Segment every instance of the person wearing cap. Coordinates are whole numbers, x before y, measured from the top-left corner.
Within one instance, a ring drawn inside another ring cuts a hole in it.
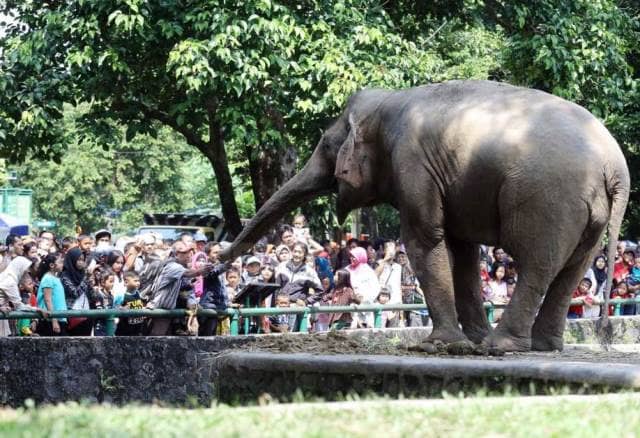
[[[178,241],[173,246],[173,256],[163,264],[151,297],[146,307],[152,309],[176,309],[179,299],[185,302],[186,307],[192,310],[197,307],[197,301],[191,285],[190,279],[200,276],[206,275],[213,270],[213,265],[207,264],[198,269],[190,269],[189,264],[191,260],[191,250],[185,243]],[[150,336],[163,336],[171,333],[171,318],[156,318],[151,320],[149,331]]]
[[[194,234],[193,239],[196,245],[196,251],[199,252],[205,252],[205,247],[207,243],[208,239],[207,238],[202,232],[199,231]]]
[[[275,255],[279,264],[282,263],[287,263],[291,258],[291,252],[288,246],[282,244],[278,246],[277,247],[275,251]]]
[[[245,269],[242,274],[242,284],[249,284],[263,281],[261,274],[261,269],[262,265],[259,259],[254,256],[250,256],[245,263]]]
[[[111,233],[107,230],[105,229],[101,229],[96,232],[94,237],[95,239],[96,245],[97,247],[106,246],[111,246],[111,241],[112,237]]]
[[[152,254],[155,248],[156,239],[151,233],[145,233],[137,238],[134,242],[128,243],[125,252],[125,264],[123,270],[126,271],[134,270],[140,274],[144,268],[145,264],[149,262]]]

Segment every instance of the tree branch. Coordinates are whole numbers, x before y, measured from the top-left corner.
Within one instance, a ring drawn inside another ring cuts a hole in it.
[[[208,118],[209,138],[209,142],[210,146],[214,148],[218,152],[220,152],[220,147],[222,147],[223,143],[221,136],[222,135],[220,127],[216,120],[216,114],[218,106],[218,102],[216,98],[207,98],[205,102]]]
[[[206,155],[210,155],[207,152],[207,145],[196,132],[178,124],[176,119],[161,111],[156,109],[141,105],[142,112],[148,117],[157,120],[166,125],[172,128],[177,132],[183,135],[188,143],[197,148],[201,152]]]

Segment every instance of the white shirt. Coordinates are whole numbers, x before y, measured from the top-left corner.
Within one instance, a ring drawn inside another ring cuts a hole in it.
[[[383,267],[382,271],[379,277],[379,282],[381,287],[386,287],[390,293],[390,299],[389,304],[398,304],[402,303],[401,278],[402,268],[399,264],[394,262],[390,263],[385,262],[381,262]]]

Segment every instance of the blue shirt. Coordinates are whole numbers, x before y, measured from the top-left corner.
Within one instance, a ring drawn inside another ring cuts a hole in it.
[[[44,297],[44,289],[49,288],[52,290],[51,299],[54,311],[63,310],[67,310],[64,288],[59,278],[51,274],[47,273],[42,279],[38,288],[37,297],[37,303],[39,308],[47,309]],[[66,322],[66,318],[58,318],[59,321]]]

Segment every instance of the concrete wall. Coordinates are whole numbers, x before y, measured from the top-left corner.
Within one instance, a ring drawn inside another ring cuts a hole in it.
[[[599,341],[596,335],[598,319],[577,319],[575,320],[568,320],[564,338],[565,343],[582,344],[598,344]],[[613,343],[620,344],[633,344],[640,343],[640,317],[636,316],[629,316],[625,317],[611,317],[610,320],[613,331]]]
[[[51,403],[70,400],[121,403],[136,401],[146,403],[157,401],[176,404],[204,403],[209,404],[215,396],[212,372],[212,356],[235,346],[253,341],[256,337],[232,337],[204,338],[175,337],[161,338],[0,338],[0,404],[18,406],[27,399]],[[614,330],[614,343],[640,343],[640,317],[620,317],[611,319]],[[570,321],[565,338],[567,343],[598,343],[595,334],[595,321]],[[415,343],[427,335],[426,329],[384,330],[384,336],[394,337],[401,336],[407,343]],[[371,337],[368,331],[355,331],[353,337]]]
[[[70,400],[121,403],[136,401],[147,403],[161,401],[178,404],[209,403],[213,395],[208,365],[204,366],[200,358],[203,353],[207,356],[252,339],[248,337],[224,338],[192,338],[184,337],[162,338],[115,338],[0,338],[0,404],[16,406],[21,404],[27,399],[50,403]]]

